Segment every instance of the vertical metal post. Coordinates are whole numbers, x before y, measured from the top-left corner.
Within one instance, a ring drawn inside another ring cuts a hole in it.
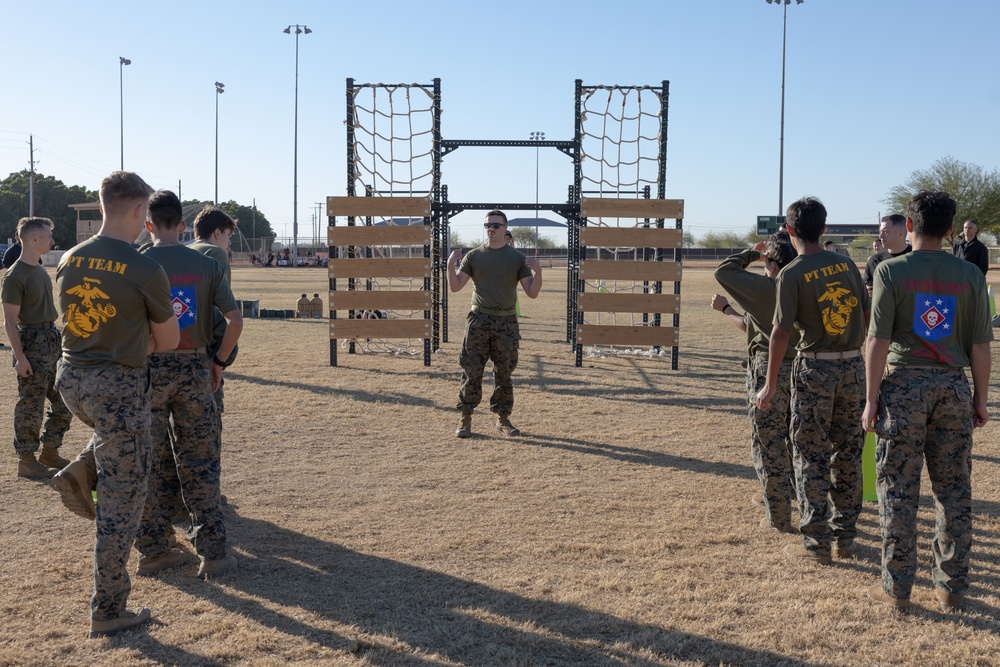
[[[446,309],[447,290],[442,291],[442,267],[448,253],[447,224],[441,225],[442,214],[441,205],[447,188],[441,182],[442,151],[441,142],[441,79],[436,77],[433,81],[432,116],[432,179],[431,190],[433,199],[432,204],[432,213],[435,227],[432,231],[433,252],[432,261],[432,307],[432,327],[433,349],[440,349],[443,328],[443,340],[447,343],[447,321],[445,317]]]

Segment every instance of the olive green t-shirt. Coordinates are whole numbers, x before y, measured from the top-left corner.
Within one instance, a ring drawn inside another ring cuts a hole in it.
[[[150,337],[149,322],[162,323],[174,315],[167,276],[162,267],[153,260],[141,255],[126,242],[98,235],[91,238],[74,247],[64,255],[57,270],[58,309],[64,324],[62,340],[63,358],[74,365],[88,367],[107,366],[117,364],[138,368],[145,367]]]
[[[188,246],[190,248],[198,252],[215,260],[222,267],[227,285],[231,286],[231,271],[229,257],[227,252],[219,247],[204,241],[196,241]]]
[[[485,244],[470,251],[462,259],[459,270],[469,275],[472,279],[474,286],[472,305],[476,307],[501,310],[514,310],[517,297],[516,289],[520,280],[531,275],[531,271],[526,265],[524,255],[511,246],[505,245],[494,250]]]
[[[869,336],[891,340],[886,363],[905,366],[934,366],[961,368],[970,365],[972,345],[993,340],[984,274],[976,265],[942,251],[915,251],[906,255],[884,261],[878,265],[874,277],[872,318],[869,328]]]
[[[28,264],[22,261],[17,261],[5,273],[0,284],[0,302],[20,306],[17,324],[22,325],[34,325],[54,322],[58,316],[54,304],[51,278],[45,268],[37,264]]]
[[[216,307],[225,314],[237,308],[222,268],[218,262],[188,247],[180,245],[155,245],[144,252],[144,256],[154,259],[165,270],[169,282],[173,309],[180,328],[180,341],[177,349],[190,349],[209,346],[213,338],[214,314]]]
[[[715,277],[720,284],[746,312],[744,320],[746,327],[748,356],[752,357],[757,354],[768,355],[769,345],[776,300],[775,280],[765,275],[747,270],[749,266],[762,255],[754,249],[748,249],[729,257],[721,263],[715,272]],[[786,360],[794,358],[798,341],[798,332],[793,330],[785,355]]]
[[[865,337],[865,312],[870,309],[870,300],[857,267],[853,261],[842,255],[823,250],[815,253],[801,254],[781,270],[776,279],[777,301],[773,324],[790,331],[795,328],[801,336],[797,349],[803,352],[844,352],[858,349],[863,345]]]

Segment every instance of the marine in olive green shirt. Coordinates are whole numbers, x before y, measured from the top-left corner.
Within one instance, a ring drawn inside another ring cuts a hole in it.
[[[142,256],[125,241],[97,235],[79,244],[64,255],[57,270],[59,306],[64,324],[62,345],[64,360],[77,366],[89,367],[119,364],[136,368],[145,367],[150,341],[150,321],[161,324],[174,316],[168,280],[163,268],[153,260]]]

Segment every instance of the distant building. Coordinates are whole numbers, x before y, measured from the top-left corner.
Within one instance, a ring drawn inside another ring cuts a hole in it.
[[[858,223],[836,224],[827,224],[824,234],[825,237],[840,237],[847,243],[852,239],[861,236],[877,236],[879,229],[879,223]]]

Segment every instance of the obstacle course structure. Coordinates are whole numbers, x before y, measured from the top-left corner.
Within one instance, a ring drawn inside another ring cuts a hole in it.
[[[462,211],[498,208],[508,211],[543,209],[566,218],[568,230],[567,342],[572,344],[580,367],[585,346],[647,347],[656,353],[670,347],[672,368],[677,369],[683,201],[664,199],[668,86],[586,86],[576,80],[574,137],[569,140],[452,140],[441,137],[441,80],[428,84],[357,84],[347,79],[347,197],[327,197],[329,257],[330,363],[337,366],[338,343],[355,353],[358,345],[405,351],[413,340],[423,341],[424,365],[430,365],[431,352],[448,340],[448,296],[443,260],[448,254],[449,220]],[[441,176],[444,157],[465,146],[555,148],[571,159],[574,174],[565,203],[502,202],[451,202]],[[385,347],[387,339],[406,339],[404,346]],[[368,319],[366,314],[376,310],[386,314],[386,318]],[[672,326],[662,326],[662,314],[672,315]],[[664,293],[663,283],[674,283],[670,293]],[[346,225],[337,226],[338,218],[346,218]]]

